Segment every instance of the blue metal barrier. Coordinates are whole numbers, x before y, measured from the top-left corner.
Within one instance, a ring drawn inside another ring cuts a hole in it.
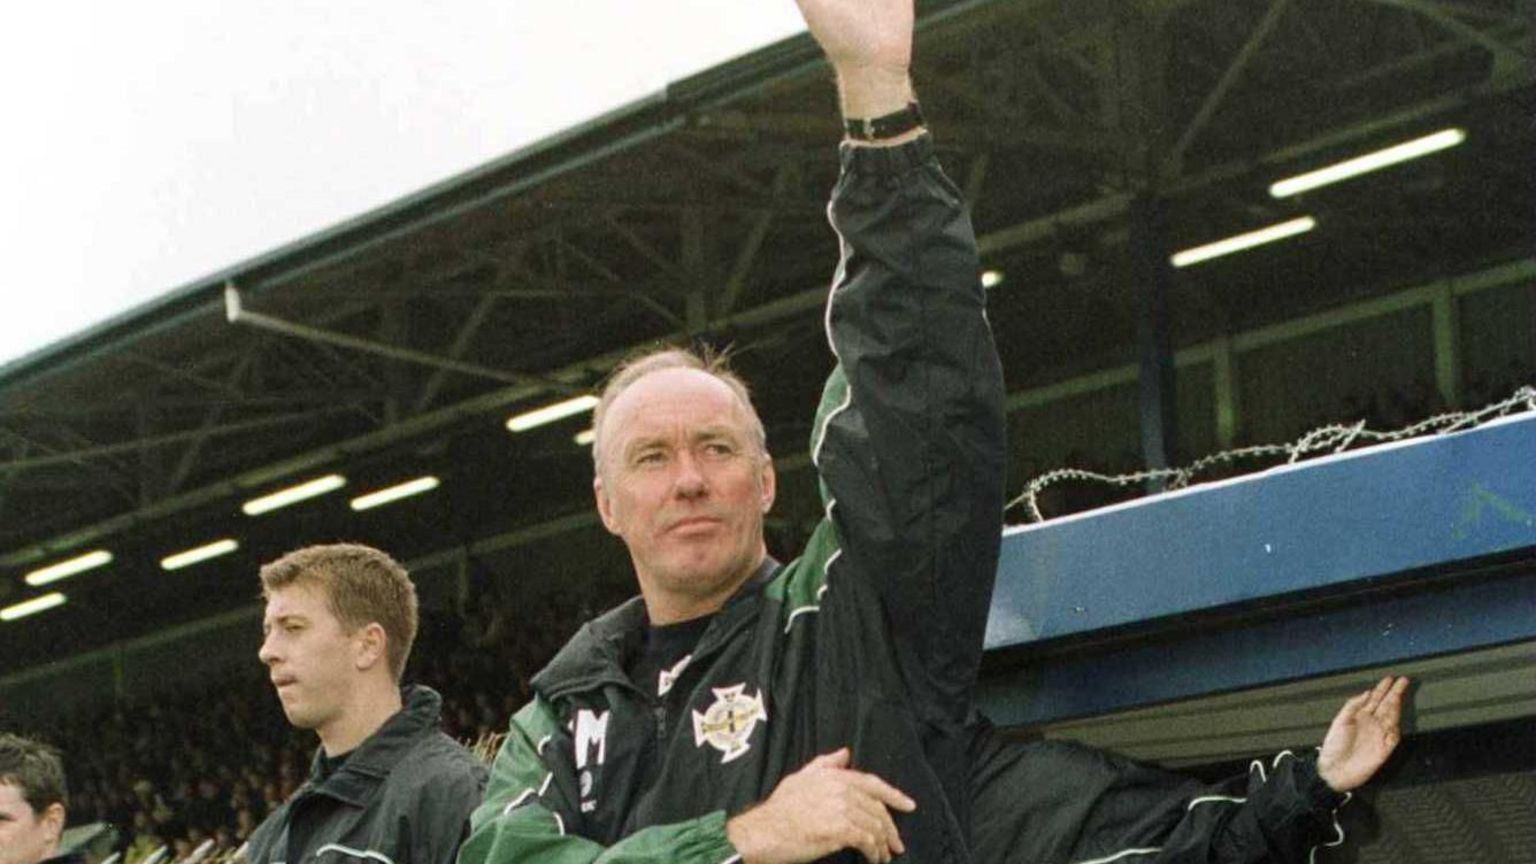
[[[987,637],[990,660],[980,693],[982,708],[1003,724],[1032,724],[1536,638],[1536,416],[1509,417],[1472,430],[1351,452],[1012,530],[1005,536]]]

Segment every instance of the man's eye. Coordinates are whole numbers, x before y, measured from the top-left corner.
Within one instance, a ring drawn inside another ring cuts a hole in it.
[[[659,451],[648,451],[640,454],[635,458],[635,463],[639,465],[651,465],[660,464],[664,459],[664,455]]]

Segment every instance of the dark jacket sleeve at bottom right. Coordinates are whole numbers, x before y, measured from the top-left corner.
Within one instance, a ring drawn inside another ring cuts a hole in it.
[[[1308,863],[1317,847],[1343,842],[1334,811],[1348,798],[1329,789],[1318,777],[1312,756],[1283,753],[1268,764],[1255,761],[1248,774],[1211,785],[1066,741],[1013,741],[986,725],[972,744],[971,792],[974,859],[980,864],[1080,864],[1200,862],[1204,864]]]

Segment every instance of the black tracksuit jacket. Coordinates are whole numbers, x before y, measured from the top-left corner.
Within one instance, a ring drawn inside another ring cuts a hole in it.
[[[917,800],[914,814],[893,814],[912,862],[1076,861],[1098,849],[1114,847],[1105,861],[1156,854],[1161,840],[1184,828],[1209,847],[1240,848],[1270,849],[1264,831],[1275,829],[1285,850],[1321,831],[1328,810],[1318,809],[1315,776],[1284,771],[1301,782],[1246,808],[1228,799],[1215,820],[1195,784],[1081,748],[1017,744],[995,734],[971,709],[1000,539],[1005,450],[1000,366],[985,315],[974,236],[959,194],[939,168],[928,137],[889,150],[846,147],[829,214],[842,248],[825,319],[836,366],[824,391],[810,442],[826,512],[800,557],[782,568],[771,563],[716,615],[662,695],[632,682],[625,672],[647,620],[638,598],[587,624],[532,682],[536,697],[513,718],[460,864],[581,864],[610,861],[727,864],[740,857],[725,837],[725,820],[770,795],[780,780],[819,754],[850,746],[855,768],[881,776]]]
[[[351,753],[344,763],[326,778],[319,777],[320,753],[316,755],[309,780],[253,832],[243,856],[251,864],[450,864],[467,831],[469,814],[480,801],[487,775],[486,766],[439,730],[441,696],[425,686],[407,686],[402,692],[404,706]]]
[[[979,286],[975,241],[961,197],[934,160],[928,137],[896,148],[845,148],[829,215],[843,245],[825,320],[836,365],[823,393],[811,441],[826,513],[798,560],[761,574],[715,616],[667,693],[655,698],[629,680],[623,669],[646,621],[638,599],[588,624],[533,681],[536,698],[515,717],[460,862],[571,862],[639,860],[720,864],[737,856],[724,834],[724,819],[767,797],[781,780],[816,755],[849,746],[855,768],[879,775],[917,800],[917,812],[895,817],[911,861],[967,862],[967,722],[1000,540],[1004,471],[1001,373]]]

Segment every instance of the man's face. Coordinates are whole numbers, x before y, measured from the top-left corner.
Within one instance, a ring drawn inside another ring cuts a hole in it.
[[[666,369],[644,376],[621,393],[606,411],[600,452],[604,463],[594,484],[598,508],[607,529],[624,539],[633,560],[643,593],[655,616],[658,607],[689,610],[689,617],[716,609],[764,555],[763,516],[773,502],[775,483],[771,462],[756,444],[749,415],[728,386],[710,374],[694,369]]]
[[[322,731],[343,717],[361,675],[359,660],[362,648],[357,633],[348,633],[328,607],[324,587],[300,581],[271,592],[266,606],[263,624],[264,638],[258,656],[266,666],[287,718],[296,727]]]
[[[0,864],[34,864],[54,855],[64,820],[62,805],[52,804],[40,814],[27,802],[21,788],[11,783],[0,782]]]

